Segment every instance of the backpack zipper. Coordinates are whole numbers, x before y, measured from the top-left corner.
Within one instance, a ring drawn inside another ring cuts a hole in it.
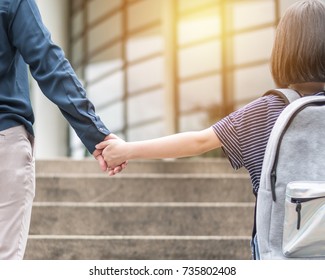
[[[300,201],[296,201],[295,204],[296,202],[296,211],[298,216],[297,219],[297,230],[301,229],[300,228],[301,218],[301,210],[302,206]]]
[[[279,153],[282,140],[289,126],[298,113],[302,111],[304,109],[310,106],[321,106],[325,104],[325,102],[323,101],[313,101],[315,102],[306,104],[297,110],[290,118],[288,122],[284,128],[279,138],[279,141],[277,146],[276,151],[274,162],[272,167],[270,176],[271,184],[271,188],[272,198],[275,203],[276,199],[275,189],[276,179],[276,168],[278,161]]]
[[[305,198],[291,198],[291,203],[295,203],[296,204],[297,220],[297,230],[301,229],[300,228],[301,221],[301,217],[302,203],[318,199],[325,198],[325,196],[319,196],[321,197]]]

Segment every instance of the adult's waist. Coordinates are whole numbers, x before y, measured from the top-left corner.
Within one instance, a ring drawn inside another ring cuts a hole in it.
[[[18,115],[12,114],[7,114],[0,112],[0,131],[3,131],[14,127],[23,126],[27,131],[27,132],[33,136],[34,136],[34,132],[32,123],[30,121],[23,117]]]

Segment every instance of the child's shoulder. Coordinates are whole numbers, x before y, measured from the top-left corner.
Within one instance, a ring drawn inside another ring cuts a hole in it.
[[[242,126],[244,122],[245,123],[257,122],[261,120],[265,121],[265,119],[273,118],[273,115],[277,117],[284,108],[285,108],[286,104],[282,98],[278,96],[274,95],[268,95],[266,96],[262,96],[254,100],[242,107],[238,109],[229,115],[228,115],[227,119],[238,126]]]
[[[246,110],[250,110],[257,109],[263,110],[271,108],[283,108],[287,105],[286,104],[282,98],[280,96],[276,95],[264,95],[252,101],[245,106],[244,107],[243,109]]]

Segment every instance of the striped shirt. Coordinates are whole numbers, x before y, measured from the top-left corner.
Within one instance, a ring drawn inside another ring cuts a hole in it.
[[[222,144],[222,148],[227,156],[233,168],[238,169],[244,166],[248,171],[252,181],[253,193],[257,193],[259,186],[263,161],[264,156],[268,140],[272,129],[278,116],[286,106],[284,102],[280,97],[273,95],[268,95],[257,99],[240,109],[232,113],[212,126],[215,132]]]

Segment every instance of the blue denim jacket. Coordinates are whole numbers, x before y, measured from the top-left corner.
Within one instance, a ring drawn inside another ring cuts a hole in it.
[[[14,126],[23,125],[33,135],[34,116],[30,100],[27,64],[33,77],[37,81],[40,88],[47,97],[58,106],[64,116],[76,132],[90,153],[95,150],[95,145],[103,140],[110,132],[104,125],[96,114],[93,104],[87,99],[85,91],[78,79],[70,64],[66,58],[62,49],[53,43],[49,32],[43,24],[38,8],[34,0],[0,0],[0,131]]]

